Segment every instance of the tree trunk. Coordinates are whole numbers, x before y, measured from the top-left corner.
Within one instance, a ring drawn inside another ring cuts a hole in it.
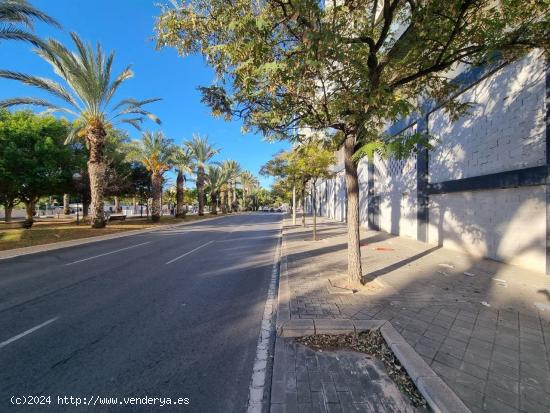
[[[84,217],[88,217],[89,213],[89,204],[85,199],[82,203],[82,216]],[[77,203],[77,207],[78,209],[78,205]]]
[[[63,197],[63,214],[65,215],[69,215],[70,211],[69,206],[69,194],[64,194]]]
[[[222,214],[226,214],[227,213],[227,209],[226,202],[227,194],[225,189],[224,189],[220,192],[221,210]]]
[[[236,182],[233,182],[232,197],[232,208],[233,212],[237,212],[238,208],[237,199],[237,186]]]
[[[115,213],[119,213],[120,205],[119,198],[120,197],[116,196],[114,198],[114,209]]]
[[[211,214],[213,215],[217,215],[217,194],[213,192],[212,194],[211,192]]]
[[[296,225],[296,189],[295,185],[293,185],[292,200],[292,211],[293,225]]]
[[[86,136],[89,148],[88,171],[90,181],[91,199],[92,208],[91,215],[91,228],[102,228],[106,225],[104,213],[104,187],[106,167],[104,157],[104,149],[106,132],[103,125],[100,121],[96,121],[87,126]]]
[[[317,214],[316,207],[316,183],[317,182],[313,181],[312,201],[313,217],[313,241],[317,241],[316,226],[316,218]]]
[[[305,201],[305,189],[302,189],[301,200],[302,198],[302,227],[305,227],[306,225],[306,220]],[[305,185],[303,185],[303,188],[305,188]]]
[[[6,223],[11,222],[12,218],[13,205],[4,205],[5,212],[5,216],[4,220]]]
[[[34,218],[33,218],[36,212],[35,204],[35,200],[26,200],[24,202],[26,210],[26,220],[29,222],[34,222]]]
[[[151,175],[152,193],[152,201],[151,216],[153,222],[157,222],[160,220],[161,212],[161,200],[162,180],[162,176],[156,172]]]
[[[355,135],[351,134],[346,137],[344,144],[344,152],[345,174],[347,197],[347,216],[348,238],[348,276],[351,283],[363,282],[361,259],[360,242],[359,209],[359,186],[357,170],[357,166],[352,158],[355,148]]]
[[[198,215],[203,217],[204,213],[205,200],[204,181],[204,168],[199,166],[197,170],[197,179],[196,183],[198,195]]]
[[[176,218],[184,218],[186,214],[184,208],[184,188],[183,190],[184,182],[184,176],[182,172],[178,171],[176,182]]]

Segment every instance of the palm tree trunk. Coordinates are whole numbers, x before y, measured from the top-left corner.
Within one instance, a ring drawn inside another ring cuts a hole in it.
[[[185,218],[184,203],[184,191],[183,187],[184,183],[184,177],[182,172],[178,170],[176,182],[176,218]]]
[[[214,192],[212,192],[211,195],[211,214],[213,215],[217,215],[217,194]]]
[[[233,184],[232,197],[232,208],[233,212],[237,212],[238,207],[237,200],[237,187],[236,180]]]
[[[203,217],[204,213],[205,200],[204,181],[204,168],[200,166],[197,169],[197,179],[196,183],[198,195],[198,215]]]
[[[162,176],[157,173],[153,173],[151,176],[152,192],[152,202],[151,215],[153,222],[157,222],[160,220],[161,210],[161,200],[162,180]]]
[[[230,181],[228,184],[227,195],[226,204],[227,208],[227,212],[230,213],[232,212],[232,185]]]
[[[351,283],[363,282],[361,259],[360,244],[359,209],[359,187],[357,169],[357,165],[353,159],[353,155],[355,148],[355,134],[349,134],[346,138],[344,144],[344,154],[345,174],[347,197],[347,216],[348,238],[348,276]]]
[[[106,167],[104,159],[104,150],[106,133],[102,124],[98,122],[94,125],[89,125],[87,132],[87,138],[89,149],[88,172],[90,181],[91,199],[92,208],[91,215],[91,228],[101,228],[105,227],[104,204],[104,187]]]
[[[36,201],[34,200],[26,200],[24,201],[26,212],[26,221],[30,222],[34,222],[34,216],[36,212],[36,207],[35,209]]]
[[[70,212],[69,207],[69,194],[64,194],[63,197],[63,214],[65,215],[69,215]]]
[[[223,215],[227,213],[226,200],[227,194],[225,189],[223,189],[220,194],[221,211]]]

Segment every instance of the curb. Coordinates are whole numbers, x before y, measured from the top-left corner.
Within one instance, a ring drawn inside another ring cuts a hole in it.
[[[215,217],[197,221],[187,222],[183,222],[176,224],[168,225],[137,230],[130,230],[119,233],[89,237],[40,245],[13,249],[10,250],[0,251],[0,260],[13,258],[21,256],[67,248],[81,245],[103,241],[158,231],[166,229],[175,228],[182,226],[190,225],[199,222],[204,222],[218,220],[230,216],[237,216],[235,215],[225,215],[223,216]]]
[[[277,336],[281,332],[284,324],[290,322],[291,318],[290,306],[291,294],[288,279],[288,263],[286,251],[286,242],[284,234],[284,222],[281,232],[280,268],[279,277],[279,286],[277,298],[277,316],[275,328]]]
[[[285,234],[283,225],[281,256],[281,264],[276,329],[277,333],[275,354],[277,358],[278,343],[281,339],[308,335],[323,334],[343,334],[375,329],[379,329],[384,339],[396,357],[405,369],[432,410],[437,413],[451,412],[456,413],[471,413],[471,411],[454,392],[433,370],[414,349],[388,321],[384,320],[319,319],[290,319],[290,304],[291,294],[288,279],[288,273]]]

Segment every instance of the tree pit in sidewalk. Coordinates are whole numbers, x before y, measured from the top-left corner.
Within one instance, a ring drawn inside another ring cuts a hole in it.
[[[376,329],[346,334],[335,335],[321,334],[299,337],[294,340],[299,343],[308,347],[316,351],[322,351],[349,350],[364,353],[383,362],[386,371],[389,376],[396,384],[402,393],[407,396],[415,407],[426,407],[427,403],[416,387],[404,368],[388,346],[379,330]]]

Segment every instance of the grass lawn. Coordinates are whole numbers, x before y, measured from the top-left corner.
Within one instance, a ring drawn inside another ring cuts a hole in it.
[[[103,229],[93,229],[87,224],[76,225],[74,222],[64,223],[48,221],[44,222],[36,221],[31,229],[3,229],[0,222],[0,251],[70,240],[116,233],[132,230],[136,230],[184,222],[189,222],[211,218],[220,215],[214,215],[206,214],[201,217],[197,215],[190,215],[183,219],[163,216],[160,222],[154,223],[146,218],[132,219],[125,221],[114,221],[110,223]]]

